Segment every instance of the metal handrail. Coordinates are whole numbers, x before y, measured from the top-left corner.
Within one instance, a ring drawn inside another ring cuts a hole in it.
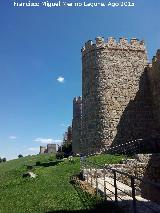
[[[105,180],[104,182],[106,182],[112,186],[114,187],[114,185],[109,182]]]
[[[130,196],[128,197],[132,197],[130,194],[118,188],[117,187],[118,190],[124,193],[124,194]]]
[[[131,141],[127,141],[126,143],[122,143],[118,145],[111,147],[110,147],[99,149],[100,152],[103,153],[101,152],[106,153],[108,151],[112,151],[110,152],[114,151],[115,154],[115,150],[122,150],[123,153],[126,153],[127,150],[125,150],[129,148],[129,146],[133,149],[128,150],[135,153],[136,150],[139,149],[140,149],[140,141],[144,140],[142,139],[135,139]],[[97,155],[92,153],[90,151],[86,156],[89,156],[89,154],[90,153],[90,155]]]
[[[118,198],[122,200],[125,200],[120,197],[119,197],[117,192],[120,191],[124,193],[126,195],[132,198],[133,212],[136,213],[137,213],[137,201],[139,201],[140,200],[136,199],[136,191],[140,191],[140,190],[136,188],[135,180],[138,180],[146,184],[149,184],[155,187],[156,187],[160,188],[160,184],[152,182],[148,180],[143,180],[142,178],[136,177],[125,172],[119,171],[121,170],[114,169],[109,166],[106,166],[102,168],[102,175],[104,172],[104,195],[106,200],[108,196],[113,202],[112,197],[109,197],[110,196],[106,194],[106,190],[111,192],[115,197],[115,202],[119,201],[118,200]],[[117,187],[117,180],[116,173],[118,173],[122,175],[124,175],[131,179],[131,186],[130,186],[132,190],[132,194],[130,194],[124,191]],[[88,166],[89,165],[93,165],[96,170],[95,169],[96,175],[96,190],[98,194],[98,185],[97,170],[99,167],[103,167],[100,164],[94,163],[90,161],[86,160],[83,163],[83,164]],[[110,170],[114,175],[114,185],[106,180],[105,179],[105,172],[106,170]],[[114,192],[107,188],[105,182],[111,185],[115,188],[115,192]],[[142,205],[147,207],[148,208],[153,210],[154,211],[158,213],[158,212],[151,207],[142,202]],[[100,182],[98,183],[102,185]],[[148,201],[150,201],[149,199]]]
[[[110,190],[107,188],[106,189],[112,193],[114,196],[114,192]]]
[[[117,196],[121,201],[125,201],[125,200],[118,196]]]
[[[113,202],[113,199],[108,195],[107,194],[107,198],[110,198]]]
[[[121,170],[114,169],[108,166],[105,166],[105,169],[117,172],[118,173],[129,177],[130,178],[134,178],[135,180],[139,180],[143,182],[143,183],[147,183],[153,185],[157,187],[160,187],[160,184],[152,182],[148,180],[143,180],[142,178],[136,177],[125,172],[119,171]],[[88,163],[94,165],[102,167],[100,166],[102,165],[95,163],[94,163],[90,161],[87,160]],[[86,162],[85,163],[86,165]]]

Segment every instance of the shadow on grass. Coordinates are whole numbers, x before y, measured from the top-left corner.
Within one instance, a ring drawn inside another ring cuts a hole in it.
[[[84,210],[74,210],[76,211],[72,210],[74,211],[68,210],[62,210],[56,211],[58,210],[46,212],[47,213],[52,213],[56,212],[58,213],[62,212],[67,213],[71,212],[72,213],[86,213],[90,212],[88,213],[93,212],[93,213],[95,212],[104,213],[102,212],[107,213],[123,213],[123,211],[117,207],[114,206],[114,204],[108,201],[108,202],[103,203],[99,204],[98,204],[94,207],[90,209]]]
[[[36,166],[41,166],[46,167],[55,166],[62,162],[62,161],[59,160],[57,161],[44,162],[40,163],[42,162],[36,162]]]
[[[113,202],[105,201],[107,202],[102,202],[98,204],[97,204],[93,207],[89,209],[83,210],[61,210],[49,211],[45,213],[55,213],[53,212],[61,213],[77,213],[75,212],[80,213],[89,213],[94,212],[92,213],[96,212],[95,213],[97,212],[104,213],[102,212],[107,213],[123,213],[124,211],[119,208],[116,206],[115,206]]]

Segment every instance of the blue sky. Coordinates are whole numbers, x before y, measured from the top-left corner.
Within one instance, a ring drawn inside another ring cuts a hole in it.
[[[135,0],[135,7],[117,8],[32,8],[23,8],[13,7],[13,1],[0,0],[0,4],[0,156],[9,159],[16,158],[19,153],[24,155],[38,153],[38,147],[48,142],[59,142],[63,137],[63,133],[67,130],[67,125],[71,124],[72,114],[72,99],[76,96],[81,95],[81,48],[86,41],[90,39],[94,40],[96,36],[101,35],[106,39],[110,36],[117,38],[124,36],[128,38],[135,37],[145,40],[150,60],[158,48],[160,48],[160,32],[159,23],[160,17],[159,13],[160,9],[160,2],[156,0]],[[15,2],[29,2],[24,0]]]

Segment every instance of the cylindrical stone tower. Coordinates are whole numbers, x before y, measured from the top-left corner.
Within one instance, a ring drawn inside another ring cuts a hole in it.
[[[147,68],[148,72],[148,74],[150,82],[150,87],[152,95],[153,105],[154,116],[156,121],[156,126],[155,124],[156,129],[155,133],[160,135],[160,49],[158,49],[156,55],[157,56],[154,56],[152,60],[152,64],[149,64]]]
[[[78,98],[74,98],[73,101],[73,112],[72,129],[73,138],[72,141],[72,150],[74,154],[79,154],[80,152],[80,148],[82,129],[82,98],[79,96]]]
[[[39,154],[43,154],[46,153],[46,147],[44,146],[40,146],[40,150]]]
[[[147,80],[144,69],[147,64],[147,56],[144,42],[134,38],[129,42],[124,38],[120,38],[118,43],[114,38],[110,37],[106,43],[102,37],[97,37],[95,45],[92,41],[88,41],[82,49],[82,98],[83,102],[82,113],[82,153],[90,153],[101,150],[105,146],[109,146],[112,144],[125,142],[125,141],[143,137],[150,133],[149,131],[152,118],[152,108],[149,95],[148,93]]]

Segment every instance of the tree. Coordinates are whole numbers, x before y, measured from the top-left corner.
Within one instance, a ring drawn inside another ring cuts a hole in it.
[[[18,158],[22,158],[23,156],[24,155],[20,154],[19,153]]]
[[[0,164],[2,162],[2,158],[0,156]]]
[[[72,155],[72,143],[70,144],[64,144],[62,147],[62,152],[64,152],[64,157],[70,157],[68,156]]]
[[[58,146],[58,151],[56,152],[61,152],[62,151],[62,145],[60,146],[59,144]]]
[[[56,155],[56,159],[63,159],[64,157],[64,152],[57,152]]]
[[[2,162],[6,162],[7,161],[5,157],[2,159]]]

